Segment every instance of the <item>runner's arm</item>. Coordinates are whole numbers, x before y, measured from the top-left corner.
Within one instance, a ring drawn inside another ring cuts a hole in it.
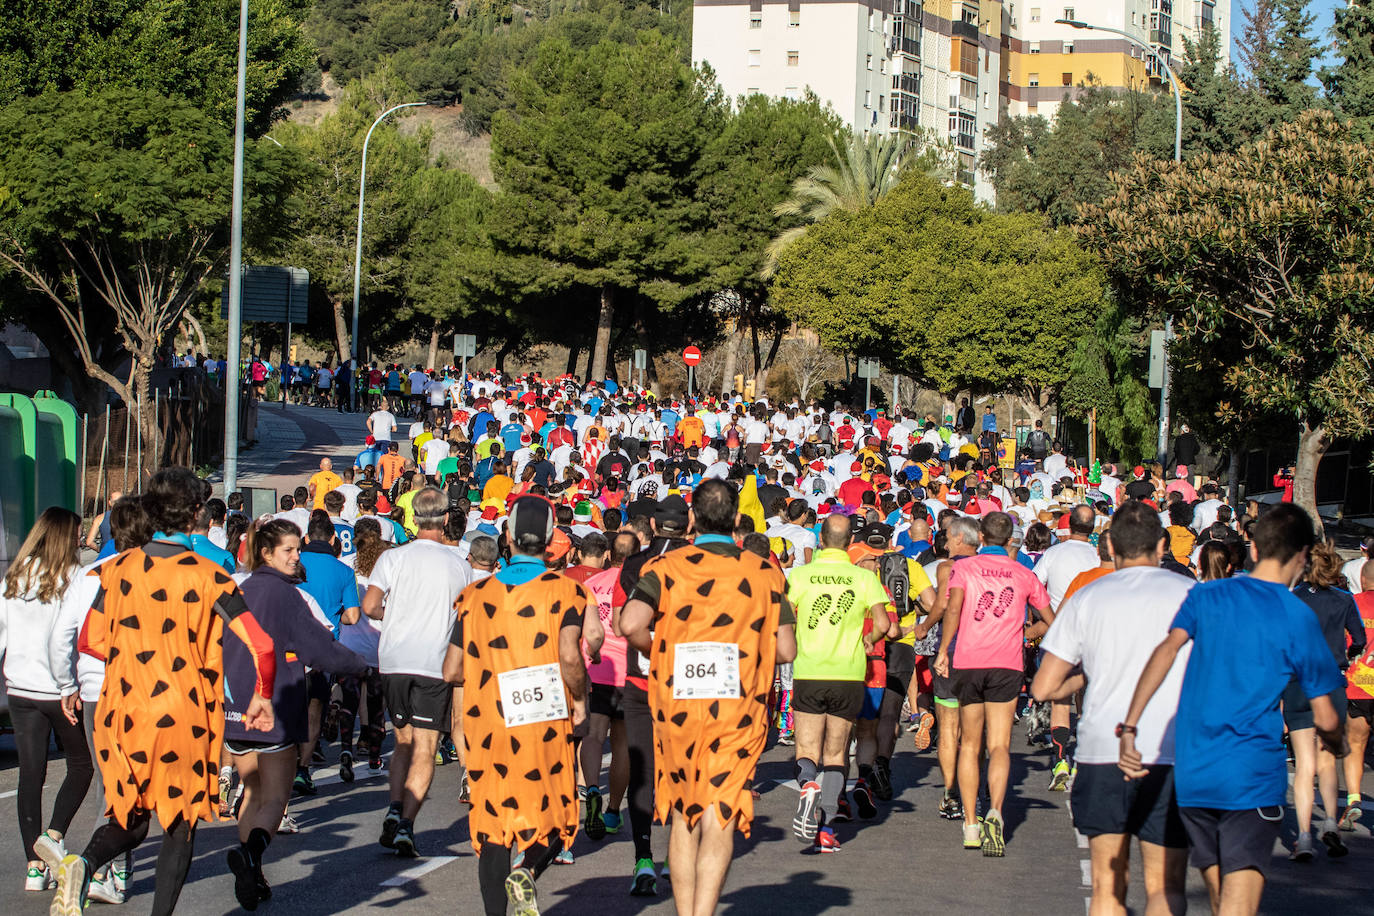
[[[941,660],[948,661],[948,650],[958,629],[961,615],[957,610],[943,624],[940,645],[937,656],[937,663]],[[963,587],[950,587],[947,592],[944,606],[951,608],[962,609],[964,591]]]
[[[382,620],[385,612],[384,603],[384,594],[379,588],[370,585],[362,600],[361,610],[369,619]]]
[[[1134,691],[1123,725],[1133,729],[1137,724],[1144,710],[1168,674],[1180,649],[1192,638],[1187,630],[1175,626],[1152,653]],[[1128,779],[1144,777],[1148,771],[1142,766],[1140,753],[1135,749],[1135,733],[1129,729],[1120,736],[1120,756],[1118,764]]]
[[[1044,635],[1054,619],[1054,614],[1047,605],[1042,608],[1032,606],[1030,609],[1034,615],[1040,618],[1038,622],[1029,624],[1025,627],[1025,637],[1030,640],[1034,640]]]
[[[1310,699],[1315,728],[1323,747],[1335,757],[1344,757],[1348,752],[1348,746],[1345,742],[1343,725],[1329,696],[1324,694]]]
[[[947,585],[953,563],[943,561],[937,569],[937,583],[935,589],[936,593],[930,611],[926,617],[916,625],[913,631],[917,639],[921,639],[928,635],[930,630],[941,621],[949,604]],[[925,593],[921,597],[924,601]]]
[[[464,613],[460,610],[456,618],[444,659],[442,670],[443,679],[448,683],[457,687],[461,688],[464,682],[464,642],[463,633]]]
[[[1076,666],[1050,652],[1045,652],[1031,686],[1031,694],[1037,702],[1066,699],[1086,686],[1086,676],[1080,671],[1073,673]]]
[[[652,647],[652,639],[651,626],[655,609],[652,606],[640,598],[632,598],[627,602],[618,615],[620,632],[630,645],[642,653],[649,653]]]
[[[587,673],[581,649],[583,626],[580,620],[574,624],[562,627],[559,632],[559,648],[560,670],[572,704],[572,724],[579,725],[586,717]]]

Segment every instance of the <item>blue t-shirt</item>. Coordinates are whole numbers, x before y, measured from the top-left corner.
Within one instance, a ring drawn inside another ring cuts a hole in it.
[[[340,547],[340,558],[355,556],[356,550],[354,544],[355,530],[353,525],[337,517],[331,517],[331,522],[334,527],[336,537],[339,541]]]
[[[495,421],[495,416],[485,409],[475,414],[472,419],[469,428],[470,437],[474,442],[486,432],[486,424],[491,421]]]
[[[236,572],[237,565],[234,556],[228,551],[215,545],[207,536],[199,534],[190,534],[190,540],[193,551],[219,565],[232,575]]]
[[[911,536],[909,529],[904,529],[895,537],[895,546],[899,552],[910,559],[915,559],[931,547],[931,542],[927,540],[914,540]]]
[[[522,447],[521,438],[526,430],[520,423],[509,423],[500,429],[499,433],[505,452],[510,455]]]
[[[670,438],[674,435],[676,426],[680,418],[678,413],[674,410],[670,409],[663,409],[661,412],[661,418],[666,430],[666,435]]]
[[[1182,685],[1176,722],[1176,760],[1174,776],[1179,806],[1237,810],[1285,804],[1287,789],[1287,772],[1279,698],[1290,680],[1295,678],[1309,698],[1344,688],[1345,680],[1328,649],[1314,614],[1282,585],[1249,577],[1204,582],[1191,589],[1172,623],[1193,639]]]
[[[369,447],[361,451],[355,459],[354,468],[364,468],[368,466],[379,466],[382,455],[381,451],[374,447]]]
[[[353,570],[333,556],[331,552],[322,552],[310,549],[308,544],[300,553],[300,562],[306,573],[306,581],[300,585],[319,605],[333,626],[336,640],[339,634],[342,611],[346,608],[359,606],[355,574]]]
[[[598,413],[604,401],[601,397],[594,396],[587,399],[585,403],[591,416],[595,417]]]

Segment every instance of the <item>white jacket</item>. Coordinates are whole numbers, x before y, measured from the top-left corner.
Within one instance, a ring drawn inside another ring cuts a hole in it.
[[[52,654],[56,664],[64,671],[74,666],[82,703],[98,702],[104,678],[105,664],[99,658],[77,652],[78,639],[100,587],[100,578],[90,573],[115,558],[115,554],[84,567],[75,575],[64,596],[58,627],[54,630]]]
[[[3,672],[8,694],[37,701],[54,701],[76,691],[74,663],[74,640],[70,651],[61,651],[62,638],[56,638],[61,626],[63,596],[48,602],[40,601],[32,592],[25,596],[6,599],[0,589],[0,653],[4,655]],[[70,582],[75,583],[79,571],[73,567]]]

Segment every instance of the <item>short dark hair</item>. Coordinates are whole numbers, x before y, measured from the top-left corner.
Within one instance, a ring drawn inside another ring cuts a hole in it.
[[[1257,520],[1251,530],[1251,538],[1259,561],[1274,559],[1281,563],[1286,563],[1301,551],[1312,548],[1316,542],[1314,525],[1306,511],[1292,503],[1281,503]]]
[[[1138,558],[1155,549],[1164,535],[1163,528],[1157,513],[1142,501],[1128,500],[1113,516],[1108,534],[1113,550],[1118,558],[1125,560]]]
[[[985,542],[992,546],[1003,546],[1009,541],[1014,529],[1014,523],[1010,515],[1004,512],[995,511],[989,513],[982,518],[979,528]]]
[[[1069,529],[1071,534],[1090,535],[1094,532],[1096,525],[1096,514],[1092,507],[1087,505],[1080,505],[1075,507],[1070,511],[1069,520]]]
[[[717,534],[730,536],[734,533],[736,517],[739,513],[739,498],[733,487],[722,481],[712,479],[701,484],[694,493],[692,506],[696,531],[700,534]]]
[[[310,542],[329,542],[335,535],[335,529],[326,512],[322,510],[314,510],[311,514],[306,534]]]
[[[1194,507],[1188,503],[1181,500],[1170,503],[1168,512],[1171,525],[1182,527],[1187,527],[1191,525],[1195,517]]]

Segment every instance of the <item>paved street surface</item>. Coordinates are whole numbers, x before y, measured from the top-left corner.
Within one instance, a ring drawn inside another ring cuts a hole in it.
[[[276,489],[279,497],[306,483],[309,477],[318,470],[319,461],[326,457],[333,460],[337,471],[350,465],[362,449],[366,431],[366,413],[341,413],[332,409],[264,403],[258,407],[257,445],[239,452],[239,485],[246,487],[262,487]],[[222,496],[222,475],[217,471],[208,478],[216,485],[216,494]],[[403,419],[398,433],[402,443],[410,422]]]
[[[999,861],[961,850],[958,826],[937,817],[938,777],[933,752],[901,751],[894,764],[894,778],[905,790],[871,822],[839,826],[840,854],[821,856],[807,852],[789,831],[796,795],[791,782],[790,748],[770,747],[758,772],[762,791],[751,839],[737,839],[735,860],[721,904],[720,914],[925,913],[1077,914],[1086,910],[1087,850],[1072,830],[1064,794],[1046,792],[1048,751],[1026,752],[1019,734],[1014,738],[1012,772],[1017,785],[1006,807],[1008,855]],[[416,829],[424,858],[400,861],[375,843],[387,796],[383,776],[368,777],[365,765],[352,787],[338,783],[333,766],[338,751],[330,747],[328,765],[316,771],[320,795],[291,805],[304,832],[278,838],[269,850],[266,872],[275,896],[259,910],[300,916],[370,912],[478,914],[481,910],[464,806],[457,802],[459,767],[455,764],[441,768]],[[578,836],[574,866],[551,868],[539,883],[543,911],[550,914],[667,914],[673,911],[666,886],[656,901],[628,897],[632,849],[627,828],[598,844]],[[1369,877],[1374,871],[1374,840],[1364,825],[1347,838],[1352,855],[1335,862],[1320,854],[1312,864],[1295,865],[1277,848],[1263,913],[1302,914],[1356,910],[1368,902]],[[203,825],[179,913],[226,914],[238,912],[224,855],[237,840],[232,824]],[[50,895],[20,892],[23,871],[15,823],[16,761],[12,736],[0,737],[0,853],[3,911],[14,916],[45,913]],[[128,913],[148,912],[158,840],[154,834],[140,851]],[[73,845],[83,844],[96,820],[90,799],[72,828]],[[1190,875],[1190,906],[1195,914],[1208,912],[1200,880]],[[55,756],[48,777],[48,804],[63,771],[62,761]],[[1138,869],[1130,897],[1133,912],[1144,911]],[[657,834],[654,849],[660,860],[666,851],[666,836]],[[1374,806],[1363,822],[1374,823]],[[106,908],[92,903],[92,915]]]

